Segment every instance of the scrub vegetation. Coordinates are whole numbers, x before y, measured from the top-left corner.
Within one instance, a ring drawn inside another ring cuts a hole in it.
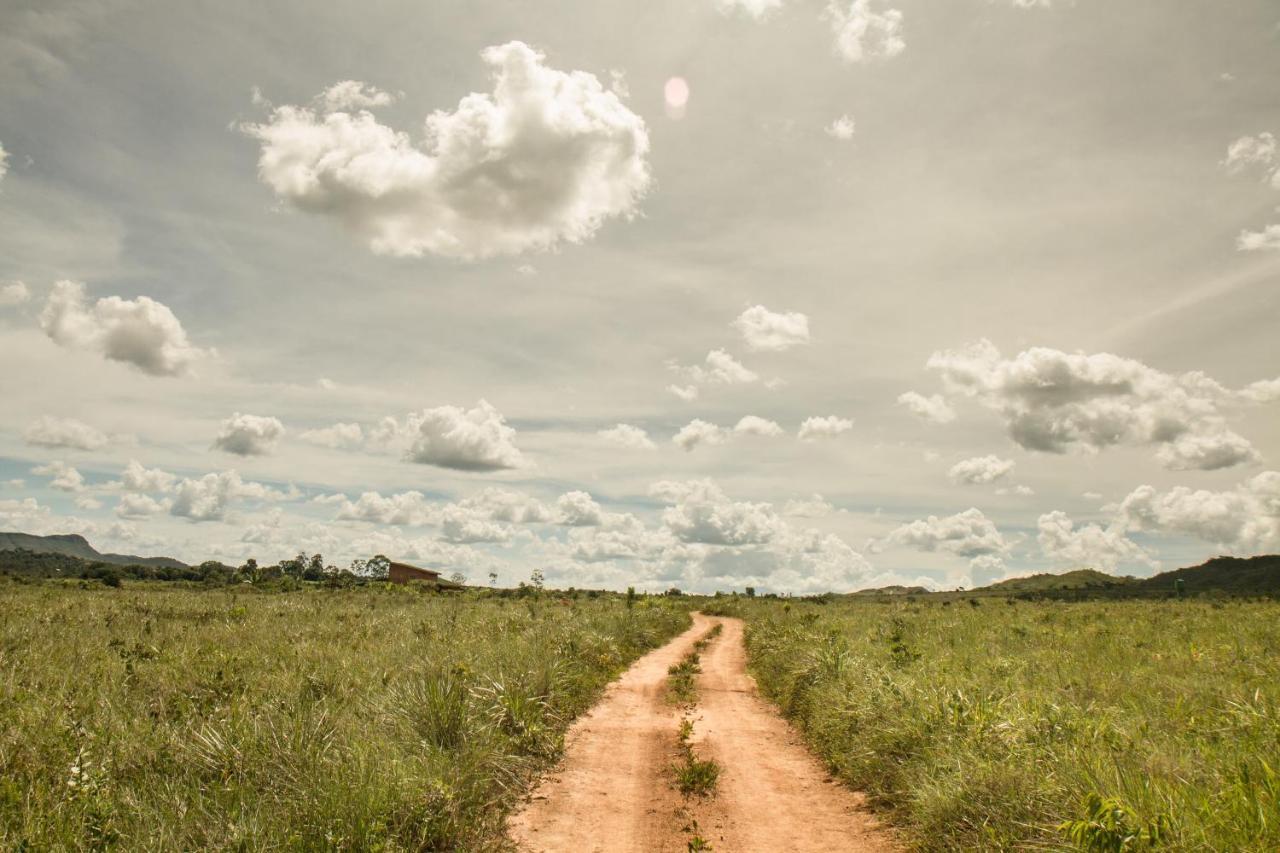
[[[1033,602],[994,598],[948,601],[929,598],[882,603],[846,599],[823,602],[717,599],[706,611],[745,617],[752,670],[761,686],[842,780],[867,793],[918,849],[1253,850],[1275,850],[1280,844],[1280,607],[1274,601],[1175,599],[1156,601]]]
[[[194,849],[475,850],[501,844],[502,821],[534,775],[560,755],[564,730],[632,660],[689,626],[687,611],[659,598],[631,601],[610,595],[568,597],[528,590],[523,597],[500,597],[476,590],[446,595],[378,584],[355,589],[313,587],[287,592],[136,583],[113,589],[96,584],[0,582],[0,848],[12,850],[163,850]]]

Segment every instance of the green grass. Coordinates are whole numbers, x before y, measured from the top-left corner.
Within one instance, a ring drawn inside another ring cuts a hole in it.
[[[695,642],[694,646],[679,662],[669,667],[666,698],[671,703],[681,705],[695,705],[698,697],[696,679],[701,672],[700,655],[706,648],[722,631],[722,624],[716,624]]]
[[[631,660],[688,626],[688,615],[661,602],[641,600],[631,610],[619,599],[488,598],[478,595],[439,597],[400,589],[308,590],[276,594],[126,584],[122,590],[48,583],[0,585],[0,849],[237,850],[471,850],[495,846],[504,817],[532,777],[559,754],[564,729]]]
[[[685,797],[705,797],[711,795],[715,790],[721,768],[713,759],[699,759],[691,741],[693,722],[690,718],[686,717],[681,720],[678,736],[680,759],[673,766],[676,786]]]
[[[1015,604],[988,598],[979,604],[930,602],[808,604],[771,601],[720,603],[748,618],[747,645],[760,684],[840,777],[868,794],[903,829],[914,848],[934,850],[1030,849],[1262,851],[1280,847],[1280,604],[1253,602],[1154,601]]]

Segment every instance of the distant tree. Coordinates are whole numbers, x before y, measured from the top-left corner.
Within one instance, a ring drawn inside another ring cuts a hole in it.
[[[389,575],[391,561],[385,555],[379,554],[370,558],[366,563],[366,576],[372,579],[385,580]]]
[[[545,583],[545,573],[540,569],[534,569],[531,573],[530,580],[530,584],[536,591],[540,592],[544,589]]]
[[[366,570],[367,561],[357,558],[352,561],[350,568],[350,572],[357,577],[365,577],[367,569]]]
[[[634,586],[629,586],[626,591],[626,597],[625,599],[626,605],[629,610],[634,607],[637,597],[636,591]]]
[[[303,580],[314,581],[318,581],[323,580],[326,574],[326,567],[322,554],[316,554],[305,561],[305,568],[302,574]]]
[[[467,577],[460,572],[456,571],[449,576],[449,580],[456,584],[463,585],[466,583]]]
[[[498,578],[498,574],[493,571],[489,571],[488,575],[490,586],[496,586]]]
[[[756,592],[755,587],[749,586],[745,588],[745,593],[747,597],[755,597]]]

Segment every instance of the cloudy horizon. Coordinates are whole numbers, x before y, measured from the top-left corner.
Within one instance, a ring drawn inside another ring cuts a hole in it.
[[[540,568],[554,586],[815,593],[898,584],[948,588],[1081,567],[1142,576],[1224,555],[1280,550],[1280,352],[1274,344],[1280,276],[1280,12],[1265,2],[1112,5],[1086,0],[703,0],[687,2],[396,4],[157,4],[139,0],[65,0],[0,8],[0,341],[0,531],[83,534],[101,551],[268,563],[307,550],[341,564],[377,553],[512,586]]]

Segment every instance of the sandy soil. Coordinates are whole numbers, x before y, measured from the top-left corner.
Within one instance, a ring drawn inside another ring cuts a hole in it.
[[[697,821],[699,834],[719,853],[747,851],[891,851],[897,849],[890,834],[865,810],[861,797],[833,780],[774,708],[761,699],[747,672],[741,620],[695,615],[693,628],[640,660],[607,690],[601,702],[570,729],[563,766],[539,785],[527,807],[509,821],[510,836],[520,850],[541,853],[684,851],[691,819]],[[685,712],[696,718],[694,744],[700,758],[714,758],[722,767],[715,795],[686,802],[673,788],[669,767],[677,758],[677,727]],[[702,653],[698,708],[690,712],[671,707],[663,699],[667,672],[716,621],[724,624],[721,636]]]
[[[607,689],[600,703],[572,725],[566,739],[566,753],[561,767],[537,786],[527,807],[508,822],[510,835],[520,850],[541,853],[614,853],[685,850],[685,841],[676,815],[683,804],[680,794],[672,788],[668,767],[675,761],[679,711],[663,700],[668,668],[679,661],[708,629],[712,621],[696,615],[693,627],[661,648],[644,656]]]

